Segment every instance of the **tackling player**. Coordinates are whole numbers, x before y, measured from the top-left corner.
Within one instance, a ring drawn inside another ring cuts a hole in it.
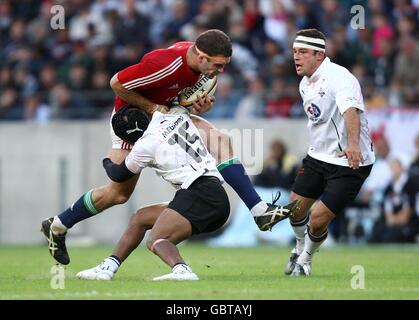
[[[116,94],[114,112],[127,105],[134,106],[143,110],[150,114],[157,110],[166,112],[170,107],[180,92],[187,87],[194,85],[202,74],[212,77],[223,71],[232,54],[232,46],[230,38],[220,30],[209,30],[199,35],[195,42],[179,42],[166,49],[155,50],[145,55],[138,64],[130,66],[114,75],[111,81],[111,86]],[[65,238],[67,230],[80,221],[87,219],[115,205],[127,202],[133,191],[139,177],[138,174],[123,182],[111,181],[105,185],[91,190],[84,194],[66,210],[53,218],[45,219],[41,225],[41,230],[48,239],[50,253],[60,264],[68,264],[70,260],[66,249]],[[259,228],[264,231],[273,227],[280,219],[275,202],[268,204],[262,200],[255,190],[241,163],[234,156],[231,144],[227,135],[223,134],[207,121],[197,116],[193,116],[192,120],[198,129],[208,149],[215,158],[218,164],[218,169],[226,182],[235,190],[251,212]],[[127,156],[132,145],[115,135],[111,127],[112,149],[107,156],[115,163],[120,163]],[[199,98],[197,103],[193,104],[192,113],[199,114],[208,111],[214,103],[215,97],[204,96]],[[135,125],[129,132],[136,132]]]
[[[116,182],[123,182],[140,173],[143,168],[152,167],[164,180],[169,182],[178,190],[173,200],[168,204],[153,205],[139,210],[133,215],[125,232],[112,255],[104,260],[100,265],[94,268],[82,271],[77,274],[78,278],[90,280],[110,280],[127,257],[142,241],[147,230],[151,229],[147,239],[147,248],[157,255],[173,269],[171,273],[156,278],[152,280],[199,280],[197,276],[181,257],[176,245],[194,234],[214,231],[221,227],[227,221],[230,211],[229,201],[226,193],[221,184],[222,178],[216,167],[216,162],[205,146],[186,109],[182,107],[174,107],[166,114],[155,111],[149,126],[145,113],[131,106],[131,119],[136,122],[139,132],[138,136],[144,135],[136,142],[125,160],[119,165],[115,164],[108,158],[104,160],[104,166],[109,177]],[[124,114],[113,121],[114,132],[120,132],[122,137],[126,130]],[[287,212],[283,217],[284,219],[292,213],[293,204],[288,208],[280,208]]]

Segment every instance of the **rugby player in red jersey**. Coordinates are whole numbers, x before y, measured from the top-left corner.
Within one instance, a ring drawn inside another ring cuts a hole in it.
[[[150,114],[157,110],[161,112],[167,112],[182,90],[195,84],[202,75],[213,77],[224,71],[225,66],[230,62],[232,51],[231,39],[222,31],[214,29],[206,31],[199,35],[195,42],[178,42],[168,48],[155,50],[145,55],[138,64],[130,66],[114,75],[110,83],[116,95],[114,112],[118,112],[122,108],[127,105],[138,107]],[[259,228],[264,231],[269,229],[275,224],[286,217],[285,213],[292,208],[294,204],[284,207],[262,201],[245,172],[243,165],[234,156],[228,135],[222,133],[210,123],[196,115],[209,111],[215,102],[215,98],[204,95],[193,104],[191,112],[193,121],[207,145],[208,149],[218,163],[218,169],[226,182],[234,189],[252,213]],[[59,263],[68,264],[69,258],[65,244],[65,237],[68,229],[77,223],[115,205],[125,203],[130,198],[140,175],[136,175],[122,183],[111,181],[106,185],[90,190],[82,196],[66,210],[57,216],[47,219],[42,222],[41,230],[48,239],[50,253]],[[117,136],[111,126],[112,149],[107,156],[113,163],[121,163],[129,153],[132,145]],[[132,132],[137,131],[133,124]]]

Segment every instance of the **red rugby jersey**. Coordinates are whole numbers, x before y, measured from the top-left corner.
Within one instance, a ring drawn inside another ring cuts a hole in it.
[[[186,59],[186,54],[188,49],[194,43],[185,41],[176,43],[168,48],[155,50],[143,56],[139,63],[128,67],[117,74],[117,78],[124,88],[137,91],[142,95],[157,104],[170,106],[172,102],[182,90],[193,85],[198,81],[201,74],[193,71],[187,64]],[[115,96],[115,110],[117,111],[127,103],[119,96]]]

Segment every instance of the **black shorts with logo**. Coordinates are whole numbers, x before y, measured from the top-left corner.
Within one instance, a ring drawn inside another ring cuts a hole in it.
[[[354,170],[348,167],[331,164],[313,158],[307,155],[303,160],[303,164],[298,173],[292,188],[292,191],[301,196],[314,199],[319,199],[335,214],[340,214],[347,204],[353,201],[357,195],[362,185],[370,173],[373,165],[363,166],[356,170]]]
[[[230,211],[230,203],[226,192],[222,186],[220,181],[217,177],[201,176],[190,185],[188,189],[181,189],[177,191],[173,200],[169,203],[168,208],[173,209],[186,218],[191,223],[193,234],[197,234],[214,231],[222,227],[229,217]]]

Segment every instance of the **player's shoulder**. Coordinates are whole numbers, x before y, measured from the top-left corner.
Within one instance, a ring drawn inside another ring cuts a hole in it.
[[[188,49],[194,43],[186,41],[181,41],[183,42],[178,42],[167,48],[162,48],[156,49],[146,54],[143,59],[153,60],[154,59],[164,60],[167,59],[175,59],[181,57],[185,54]]]
[[[345,67],[340,65],[333,62],[329,62],[331,63],[328,66],[327,71],[325,75],[325,77],[327,81],[331,87],[339,87],[348,83],[348,82],[353,83],[358,83],[358,79],[346,68]]]
[[[189,41],[181,41],[175,43],[166,49],[175,52],[183,52],[189,49],[193,44],[193,42]]]
[[[330,62],[327,69],[327,76],[333,79],[338,79],[344,77],[354,77],[350,71],[345,67],[338,64],[330,61]]]
[[[175,69],[179,68],[184,62],[183,58],[186,54],[187,49],[192,45],[192,42],[182,41],[184,42],[178,42],[167,48],[156,49],[148,53],[143,57],[142,62],[144,63],[148,63],[156,65],[156,66],[165,67],[169,66]]]

